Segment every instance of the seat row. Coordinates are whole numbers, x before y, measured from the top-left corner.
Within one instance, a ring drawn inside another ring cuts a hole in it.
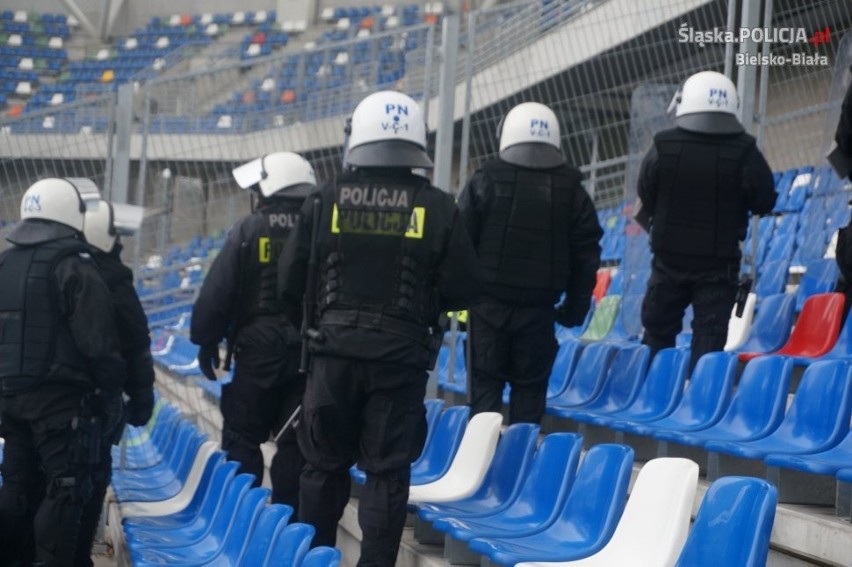
[[[691,534],[687,537],[698,477],[698,465],[685,458],[654,459],[642,467],[625,508],[625,502],[633,464],[633,449],[621,444],[602,444],[591,446],[580,464],[583,437],[572,433],[555,433],[545,436],[538,447],[539,428],[532,424],[513,424],[497,439],[501,418],[485,413],[473,417],[465,434],[465,441],[476,428],[481,441],[486,430],[491,433],[476,446],[461,444],[452,464],[467,461],[466,471],[449,480],[451,472],[429,485],[411,486],[409,505],[417,516],[415,535],[422,543],[445,544],[445,557],[455,564],[479,564],[483,556],[491,563],[513,565],[524,562],[565,562],[569,565],[650,565],[762,565],[765,561],[775,508],[775,489],[761,479],[738,477],[723,478],[709,487]],[[708,543],[728,540],[728,546],[713,545],[708,551]],[[463,492],[453,490],[471,478]]]
[[[192,425],[182,419],[177,410],[161,399],[156,403],[154,416],[144,428],[130,428],[125,440],[125,456],[114,461],[113,488],[123,520],[123,531],[133,565],[259,565],[300,567],[337,566],[340,560],[340,551],[321,547],[308,551],[315,529],[308,524],[290,523],[293,509],[283,504],[266,504],[271,492],[266,488],[253,488],[254,475],[236,473],[240,463],[226,461],[224,454]]]
[[[782,502],[835,504],[844,516],[847,504],[835,501],[835,474],[841,481],[852,472],[847,470],[852,464],[852,437],[849,427],[852,404],[852,370],[847,360],[825,360],[812,363],[803,373],[788,409],[795,360],[789,357],[767,356],[749,360],[737,382],[737,357],[732,353],[710,353],[701,358],[685,387],[687,351],[679,349],[661,350],[645,372],[647,353],[642,345],[617,349],[602,343],[586,347],[578,359],[575,373],[563,390],[548,399],[547,414],[577,423],[580,430],[598,440],[625,441],[633,446],[642,461],[659,455],[682,455],[697,461],[711,480],[725,474],[749,474],[774,478],[778,483],[792,471],[829,477],[821,481],[814,476],[808,477],[809,491],[796,490],[796,482],[779,483]],[[822,491],[813,490],[816,481],[826,485]]]

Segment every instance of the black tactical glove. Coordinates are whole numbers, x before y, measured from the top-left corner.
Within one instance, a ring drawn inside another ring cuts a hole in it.
[[[152,389],[132,394],[126,406],[127,408],[127,423],[133,426],[139,427],[148,423],[152,415],[154,406],[154,397]]]
[[[565,327],[569,328],[581,325],[584,321],[589,308],[589,302],[577,303],[567,300],[556,308],[555,313],[556,322]]]
[[[219,368],[220,362],[219,348],[218,344],[207,344],[199,347],[198,357],[199,367],[201,371],[208,380],[216,381],[217,377],[214,371],[214,368]]]

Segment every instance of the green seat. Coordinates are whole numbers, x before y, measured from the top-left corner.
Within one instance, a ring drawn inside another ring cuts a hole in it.
[[[602,340],[610,331],[614,323],[620,304],[621,296],[616,294],[614,295],[608,295],[602,298],[597,306],[587,329],[578,339],[583,342],[593,342]]]

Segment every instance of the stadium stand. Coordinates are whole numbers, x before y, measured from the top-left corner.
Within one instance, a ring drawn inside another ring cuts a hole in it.
[[[464,498],[450,502],[416,502],[420,543],[443,543],[449,558],[482,560],[467,547],[476,527],[495,540],[546,533],[527,542],[537,551],[557,550],[543,562],[557,561],[562,531],[575,517],[560,515],[585,481],[577,472],[583,445],[594,458],[601,443],[618,442],[616,453],[634,445],[634,466],[623,465],[618,478],[596,479],[599,498],[618,503],[626,476],[638,477],[657,456],[688,456],[704,473],[712,454],[730,447],[753,461],[748,473],[768,478],[779,489],[755,477],[700,479],[691,512],[698,511],[692,530],[677,533],[677,565],[764,565],[768,550],[829,565],[848,562],[850,487],[848,415],[844,415],[852,323],[840,324],[836,299],[821,299],[837,284],[830,237],[849,220],[849,185],[813,156],[800,160],[799,153],[774,162],[778,195],[773,214],[751,225],[744,245],[747,257],[755,225],[757,257],[743,270],[759,274],[745,320],[732,317],[729,329],[740,328],[742,344],[728,344],[730,353],[702,361],[689,381],[687,349],[665,349],[651,362],[638,343],[642,334],[640,312],[651,261],[647,244],[637,239],[622,188],[630,177],[625,173],[614,181],[590,180],[604,233],[595,307],[582,327],[556,330],[561,347],[549,381],[544,437],[536,449],[534,428],[511,426],[497,440],[493,459],[480,462],[481,482]],[[102,45],[73,48],[82,31],[72,17],[21,10],[0,12],[0,110],[11,120],[0,125],[0,139],[47,170],[65,160],[32,158],[27,152],[74,157],[78,150],[57,144],[52,134],[107,134],[111,118],[90,108],[90,99],[110,96],[121,83],[150,81],[201,66],[239,66],[239,76],[206,87],[213,93],[192,111],[173,111],[166,96],[148,119],[132,123],[134,145],[144,136],[167,134],[179,139],[200,133],[202,151],[223,146],[265,148],[286,138],[250,138],[255,132],[284,129],[296,120],[310,129],[328,117],[337,123],[356,93],[383,88],[421,89],[414,79],[426,64],[418,58],[428,39],[427,26],[442,22],[441,3],[360,7],[321,5],[319,23],[280,18],[273,10],[163,15],[132,24],[138,28]],[[140,244],[137,286],[151,324],[161,397],[150,425],[128,431],[122,448],[116,450],[112,509],[120,521],[115,539],[136,561],[265,565],[277,556],[294,565],[332,565],[350,559],[357,531],[351,504],[340,530],[348,534],[340,549],[309,549],[312,528],[291,523],[287,509],[261,505],[266,492],[251,489],[215,445],[221,426],[216,407],[231,373],[214,382],[198,377],[195,347],[186,340],[189,312],[205,271],[224,241],[219,218],[207,226],[207,205],[194,204],[185,218],[171,211],[176,229],[155,246]],[[467,394],[466,333],[446,334],[435,374],[440,400],[428,400],[428,445],[412,469],[416,484],[439,482],[459,459],[469,415],[463,405]],[[482,58],[504,59],[529,46],[516,29],[525,28],[537,37],[608,2],[545,1],[520,4],[492,22],[505,49],[491,48]],[[171,150],[194,150],[177,144],[153,151],[147,165],[152,172],[167,162],[178,178],[204,178],[199,204],[218,191],[227,198],[210,202],[233,211],[236,201],[213,171]],[[625,541],[630,504],[597,529],[614,537],[565,545],[593,555],[568,564],[612,563],[610,547]],[[486,110],[473,107],[473,164],[486,157],[500,107],[514,95],[505,93]],[[797,122],[782,136],[768,124],[767,143],[819,147],[818,137]],[[589,101],[560,100],[572,127],[601,119],[571,114]],[[416,546],[409,535],[405,554],[424,553],[441,565],[441,546]],[[651,49],[643,36],[621,38],[631,58]],[[611,134],[595,132],[606,156],[626,154]],[[88,172],[106,147],[97,137],[94,153],[81,152],[79,171]],[[555,78],[552,83],[518,84],[549,96],[562,88]],[[582,75],[570,75],[572,86],[594,81],[595,71],[583,66]],[[337,152],[305,146],[320,160],[339,161]],[[151,543],[169,531],[185,536],[157,547]],[[169,208],[156,192],[145,197],[156,210]],[[511,543],[493,547],[495,558],[510,558]],[[590,58],[608,66],[618,47]],[[9,157],[3,173],[30,167]],[[47,151],[29,136],[16,147],[17,135],[40,134]],[[225,153],[220,165],[227,174],[236,152]],[[0,202],[0,214],[15,219],[15,209]],[[617,428],[628,421],[637,427],[628,437]],[[516,17],[531,5],[539,19]],[[190,193],[188,182],[173,189],[178,196]],[[678,52],[678,66],[696,55]],[[791,503],[823,505],[818,512]],[[680,75],[650,78],[676,83]],[[625,93],[636,87],[633,82],[617,86]],[[796,357],[753,356],[782,352]],[[363,481],[363,472],[353,469],[353,479]],[[811,102],[825,106],[821,92]],[[820,300],[831,304],[813,313]],[[631,81],[647,79],[637,70]],[[573,30],[589,46],[595,42]]]

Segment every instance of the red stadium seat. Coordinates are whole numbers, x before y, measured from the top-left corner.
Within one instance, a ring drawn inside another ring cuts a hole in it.
[[[824,355],[830,351],[837,339],[840,329],[843,314],[844,298],[843,294],[837,293],[825,293],[813,295],[805,301],[802,311],[789,339],[781,349],[772,354],[784,355],[798,357],[816,358]],[[747,352],[739,354],[739,360],[745,362],[768,353]]]

